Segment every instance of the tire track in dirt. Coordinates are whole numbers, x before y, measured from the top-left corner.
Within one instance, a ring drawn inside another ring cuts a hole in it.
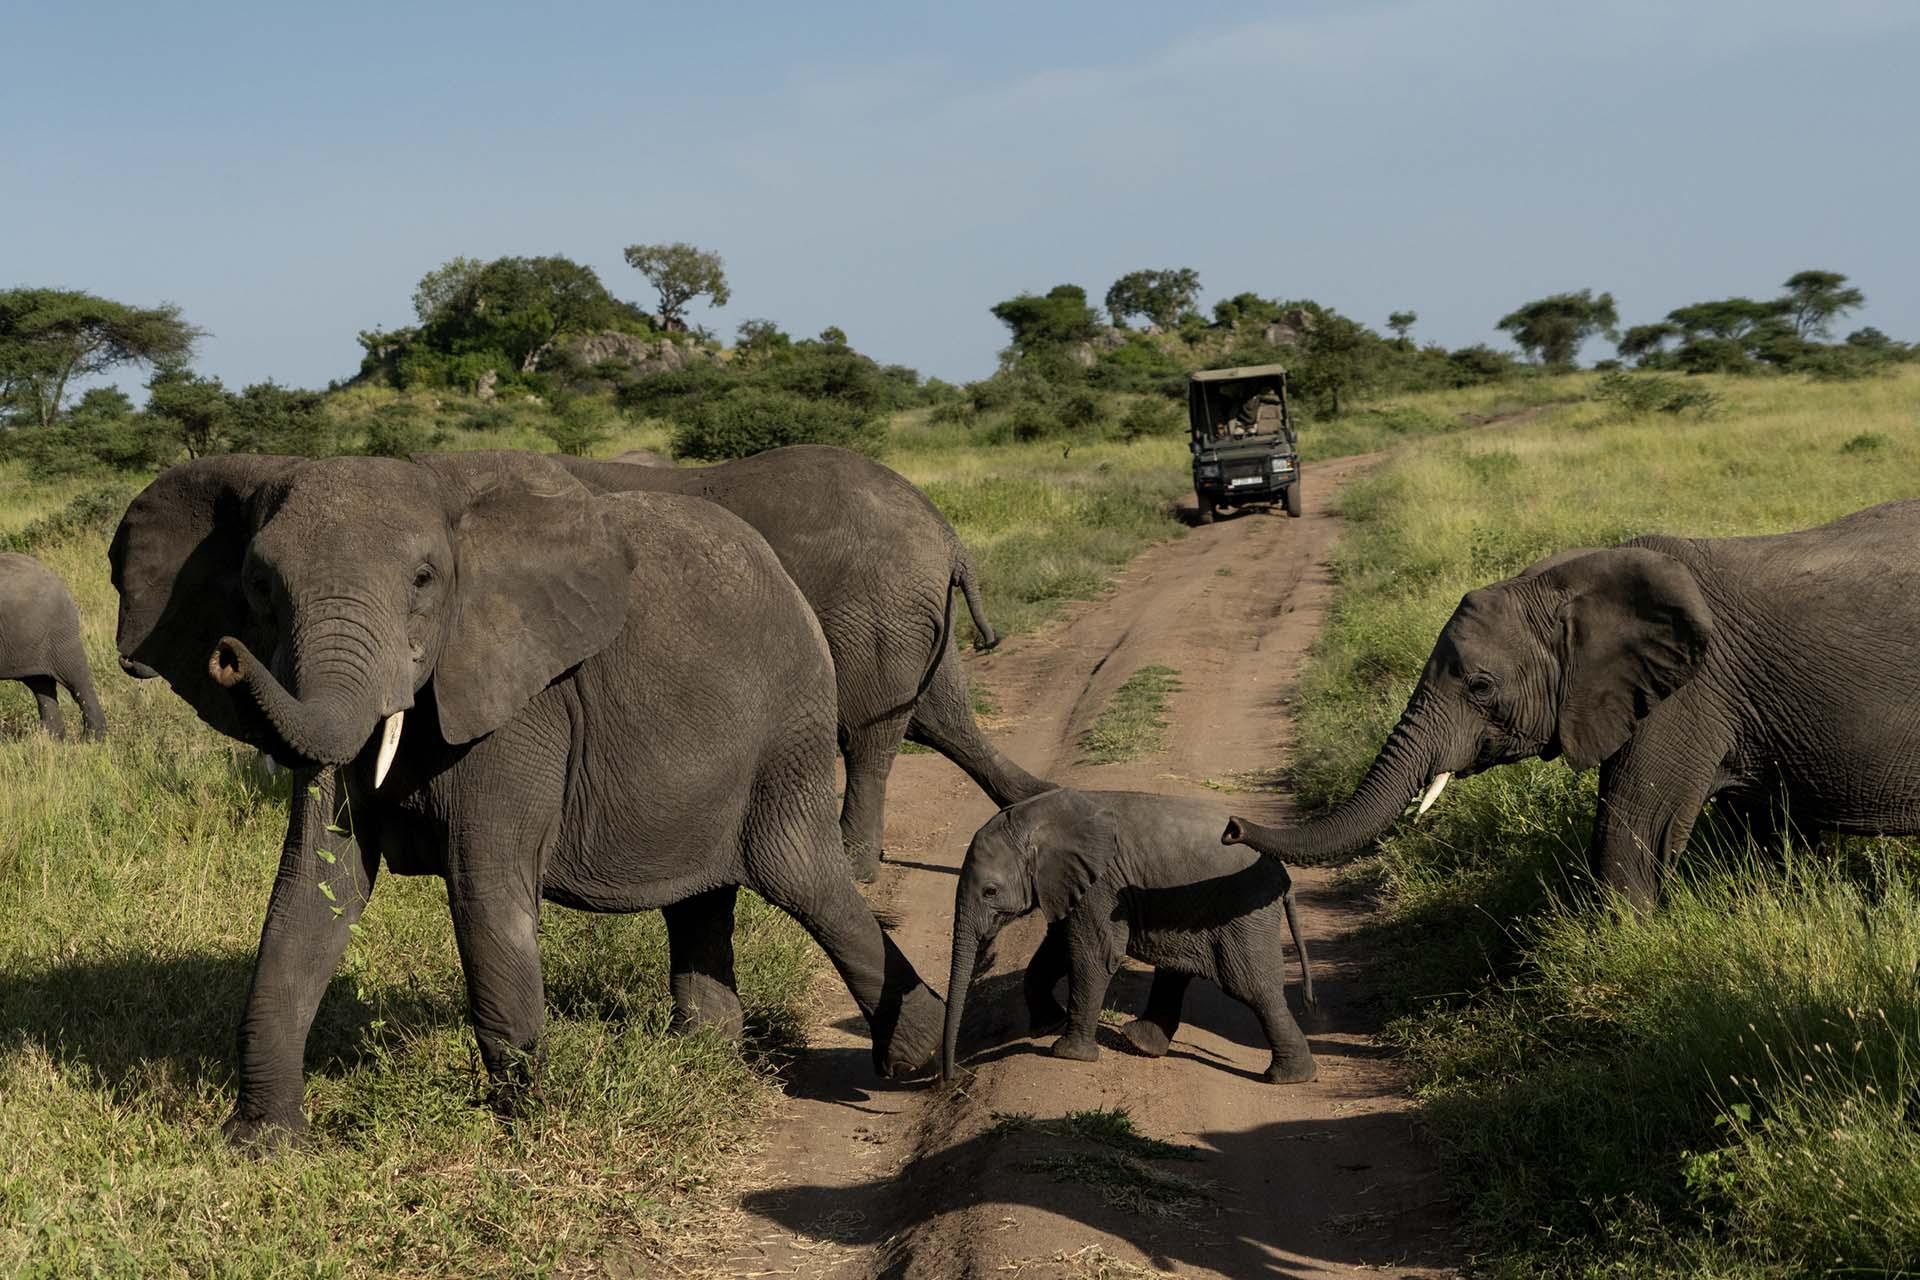
[[[1253,1014],[1204,983],[1190,989],[1185,1023],[1166,1059],[1138,1058],[1104,1025],[1098,1063],[1057,1062],[1044,1053],[1051,1038],[1028,1038],[1018,976],[1044,928],[1036,916],[1009,925],[973,989],[962,1051],[971,1072],[950,1088],[876,1079],[863,1023],[837,981],[818,988],[822,1017],[789,1081],[790,1106],[742,1203],[750,1228],[725,1263],[731,1274],[857,1277],[1086,1276],[1130,1264],[1177,1276],[1446,1275],[1450,1221],[1431,1152],[1421,1143],[1399,1073],[1374,1036],[1378,1019],[1365,1008],[1366,967],[1352,936],[1366,909],[1332,891],[1328,871],[1301,870],[1296,877],[1322,1004],[1319,1019],[1304,1022],[1321,1070],[1309,1085],[1269,1086],[1258,1079],[1268,1054]],[[1310,468],[1302,519],[1255,512],[1205,527],[1137,557],[1104,598],[1071,606],[1056,623],[969,662],[1001,711],[989,731],[1025,767],[1072,785],[1216,797],[1220,806],[1270,821],[1285,815],[1284,799],[1266,791],[1217,791],[1285,759],[1292,737],[1286,700],[1332,594],[1326,561],[1339,527],[1329,508],[1340,484],[1376,460],[1368,455]],[[920,972],[936,981],[947,969],[954,876],[972,832],[994,809],[957,769],[935,755],[904,755],[889,788],[886,868],[868,895]],[[1126,1107],[1140,1133],[1202,1148],[1203,1160],[1168,1169],[1207,1182],[1204,1200],[1163,1217],[1029,1167],[1046,1140],[1039,1135],[988,1136],[996,1114],[1025,1112],[1043,1119],[1095,1107]],[[1180,671],[1165,750],[1150,759],[1101,767],[1078,764],[1077,738],[1131,673],[1153,663]],[[1132,1013],[1144,999],[1148,972],[1131,964],[1114,978],[1107,1005]]]

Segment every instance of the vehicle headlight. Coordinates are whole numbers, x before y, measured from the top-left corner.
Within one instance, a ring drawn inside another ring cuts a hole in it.
[[[1285,458],[1276,458],[1272,460],[1272,469],[1276,472],[1285,472],[1293,469],[1293,464],[1292,460]]]
[[[1197,474],[1203,478],[1218,478],[1221,474],[1221,467],[1217,464],[1201,464],[1197,469]]]

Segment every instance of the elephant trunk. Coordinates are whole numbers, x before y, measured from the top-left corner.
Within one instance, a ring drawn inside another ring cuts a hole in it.
[[[942,1080],[950,1080],[955,1070],[959,1030],[981,943],[981,931],[974,921],[957,916],[955,921],[941,1063]]]
[[[398,716],[384,716],[370,671],[320,680],[300,698],[288,691],[261,660],[236,638],[223,637],[209,657],[209,673],[222,687],[244,690],[288,750],[281,763],[345,764],[355,760],[382,719],[389,721],[382,755],[391,756],[391,745],[397,745]],[[276,746],[273,755],[283,756]]]
[[[1314,865],[1364,849],[1390,828],[1411,799],[1436,797],[1445,774],[1421,716],[1423,704],[1417,697],[1401,718],[1353,794],[1331,812],[1294,826],[1270,827],[1238,817],[1230,818],[1221,842],[1248,845],[1260,853],[1295,865]]]

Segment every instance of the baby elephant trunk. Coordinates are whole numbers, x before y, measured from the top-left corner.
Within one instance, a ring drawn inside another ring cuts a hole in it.
[[[959,1030],[978,955],[980,940],[980,929],[956,921],[954,934],[941,1064],[942,1080],[951,1080],[955,1069]]]

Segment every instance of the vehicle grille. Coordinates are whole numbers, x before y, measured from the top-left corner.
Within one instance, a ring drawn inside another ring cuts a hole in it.
[[[1243,463],[1225,464],[1224,475],[1229,482],[1236,478],[1249,477],[1264,478],[1265,472],[1263,463],[1258,461]]]

